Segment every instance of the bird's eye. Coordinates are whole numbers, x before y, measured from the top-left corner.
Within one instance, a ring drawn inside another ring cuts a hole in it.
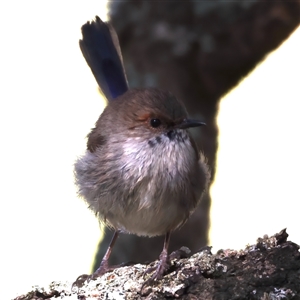
[[[155,119],[151,119],[150,122],[151,127],[156,128],[160,126],[161,124],[161,123],[160,119],[154,118]]]

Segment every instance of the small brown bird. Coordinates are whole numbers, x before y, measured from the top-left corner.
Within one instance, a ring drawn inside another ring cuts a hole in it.
[[[183,225],[194,211],[207,187],[209,176],[208,168],[202,155],[200,155],[195,143],[187,129],[193,127],[205,125],[202,121],[189,119],[182,103],[175,98],[171,93],[154,88],[134,89],[129,89],[125,74],[117,36],[111,26],[96,17],[95,21],[89,22],[82,27],[83,38],[80,42],[81,50],[97,81],[102,92],[109,101],[107,106],[88,136],[87,149],[84,155],[75,162],[75,175],[80,197],[85,199],[90,208],[95,212],[100,220],[115,231],[113,238],[100,266],[92,277],[100,276],[109,269],[108,262],[110,254],[119,232],[131,233],[140,236],[150,236],[165,235],[165,240],[158,267],[152,276],[150,280],[158,279],[163,276],[168,266],[168,246],[171,232]]]

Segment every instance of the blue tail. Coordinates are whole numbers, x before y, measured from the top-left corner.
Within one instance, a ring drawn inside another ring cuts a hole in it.
[[[89,22],[83,25],[81,29],[83,38],[79,42],[82,53],[94,76],[103,94],[109,101],[125,93],[128,89],[128,85],[123,65],[122,58],[117,35],[111,25],[105,23],[96,15],[95,21]]]

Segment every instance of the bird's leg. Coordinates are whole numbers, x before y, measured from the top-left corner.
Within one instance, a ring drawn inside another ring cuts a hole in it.
[[[168,250],[170,239],[170,232],[167,232],[165,236],[164,244],[163,249],[159,257],[159,262],[157,267],[153,267],[146,270],[144,274],[144,275],[149,273],[155,270],[154,274],[147,280],[143,283],[141,290],[142,291],[145,286],[152,283],[153,281],[161,279],[166,272],[170,266],[170,263],[168,254]]]
[[[152,276],[152,280],[159,279],[161,279],[169,267],[170,264],[168,254],[168,250],[170,239],[170,232],[169,232],[165,235],[164,246],[163,244],[163,249],[159,257],[159,261],[160,260],[155,273]]]
[[[108,265],[108,261],[115,243],[118,237],[119,233],[119,231],[117,230],[115,231],[110,243],[104,256],[102,259],[102,260],[98,269],[91,275],[91,279],[96,279],[96,278],[101,276],[107,272],[115,268],[112,267],[111,269]]]
[[[84,282],[87,280],[93,280],[101,276],[107,272],[115,268],[113,267],[109,267],[108,264],[108,260],[110,256],[115,243],[119,234],[119,232],[120,231],[116,230],[113,236],[105,254],[98,269],[92,274],[90,275],[85,274],[78,277],[72,286],[76,286],[80,287],[83,286]]]

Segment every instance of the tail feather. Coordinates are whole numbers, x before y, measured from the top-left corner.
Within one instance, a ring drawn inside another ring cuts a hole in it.
[[[94,76],[102,92],[107,99],[111,100],[125,93],[128,89],[128,85],[126,77],[120,48],[117,35],[111,25],[102,21],[97,15],[94,22],[88,22],[81,27],[82,34],[82,38],[79,43],[82,53]]]

